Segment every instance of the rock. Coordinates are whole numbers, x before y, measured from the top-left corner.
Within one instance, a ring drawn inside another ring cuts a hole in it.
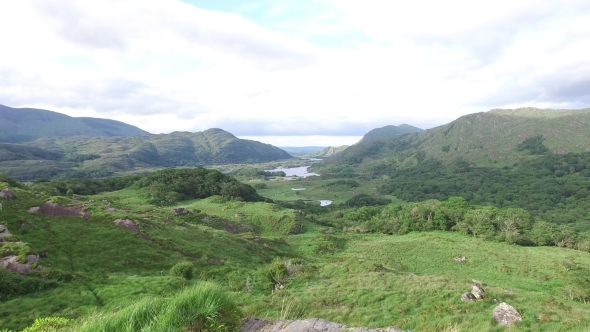
[[[289,320],[273,321],[265,319],[255,318],[248,319],[244,319],[240,332],[345,332],[402,332],[404,331],[396,327],[376,328],[369,328],[363,327],[355,328],[351,328],[345,325],[332,322],[322,319],[315,318],[303,320]]]
[[[237,213],[236,212],[235,217],[240,218],[242,218],[246,216],[242,213]]]
[[[84,211],[86,207],[83,205],[67,206],[63,206],[57,203],[52,203],[54,202],[47,201],[40,206],[39,210],[43,215],[54,216],[79,216],[88,220],[91,216],[90,212]]]
[[[468,292],[466,292],[461,295],[461,301],[464,302],[471,302],[475,300],[476,299],[474,295]]]
[[[177,208],[173,208],[172,211],[176,216],[181,215],[185,215],[191,213],[189,210],[184,207],[179,207]]]
[[[28,213],[35,214],[39,212],[40,208],[41,207],[30,207],[32,208],[28,209]]]
[[[113,208],[108,208],[104,211],[106,212],[111,213],[117,212],[117,209]]]
[[[456,257],[453,259],[459,263],[466,263],[466,260],[465,256],[461,256],[463,257]]]
[[[48,251],[44,251],[40,253],[40,257],[43,258],[47,258],[49,256]]]
[[[39,256],[35,255],[27,255],[27,263],[21,263],[17,261],[17,256],[10,256],[3,258],[0,262],[0,267],[4,268],[13,272],[18,273],[25,274],[30,272],[31,268],[31,263],[39,261]]]
[[[0,212],[2,209],[2,203],[0,201]]]
[[[14,192],[11,188],[6,188],[1,190],[0,191],[0,198],[11,199],[15,199],[16,197],[15,193]]]
[[[120,226],[130,231],[132,231],[136,233],[139,233],[140,231],[139,227],[136,225],[134,221],[127,219],[117,219],[113,221],[115,224]]]
[[[485,294],[483,289],[482,289],[479,287],[474,285],[472,288],[471,292],[476,299],[483,299]]]
[[[517,310],[513,307],[504,302],[503,302],[496,306],[493,310],[493,317],[499,325],[510,327],[515,323],[522,321],[522,317]]]
[[[417,275],[413,273],[412,273],[407,276],[411,278],[417,277]]]

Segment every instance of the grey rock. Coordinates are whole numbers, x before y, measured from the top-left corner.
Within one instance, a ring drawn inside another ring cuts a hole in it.
[[[41,207],[30,207],[32,208],[28,209],[28,213],[35,214],[39,212],[40,208]]]
[[[117,209],[113,208],[108,208],[104,211],[106,212],[111,213],[117,212]]]
[[[471,292],[476,299],[483,299],[485,294],[484,290],[477,286],[473,286]]]
[[[2,209],[2,203],[0,201],[0,212]]]
[[[242,218],[246,216],[242,213],[237,213],[236,212],[235,217],[240,218]]]
[[[466,257],[464,256],[460,257],[456,257],[453,259],[459,263],[466,263]]]
[[[177,208],[173,208],[172,211],[176,216],[181,215],[185,215],[191,213],[189,210],[184,207],[179,207]]]
[[[510,327],[515,323],[522,321],[522,317],[518,311],[513,307],[504,302],[502,302],[497,306],[493,309],[493,313],[492,315],[494,319],[500,325]]]
[[[345,325],[328,321],[323,319],[319,319],[315,318],[303,320],[287,320],[273,321],[265,319],[255,318],[248,319],[244,319],[240,332],[345,332],[403,332],[402,330],[396,327],[376,328],[367,328],[365,327],[351,328]]]
[[[484,285],[485,284],[481,281],[474,279],[472,279],[473,284],[479,287],[483,287]]]
[[[0,191],[0,198],[4,198],[10,200],[10,199],[14,199],[16,198],[16,194],[14,192],[11,188],[6,188],[1,190]]]
[[[132,231],[136,233],[139,233],[140,231],[139,227],[136,225],[134,221],[127,219],[117,219],[112,222],[119,226],[120,226],[130,231]]]
[[[475,300],[476,299],[474,295],[468,292],[466,292],[461,295],[461,301],[464,302],[471,302]]]

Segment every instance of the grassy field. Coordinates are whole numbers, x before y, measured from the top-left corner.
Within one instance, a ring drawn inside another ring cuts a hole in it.
[[[40,317],[57,316],[75,320],[65,330],[95,330],[101,319],[106,319],[120,330],[121,313],[155,312],[163,317],[175,316],[166,307],[192,295],[184,290],[202,287],[204,280],[218,285],[212,287],[226,294],[231,317],[305,318],[318,317],[353,326],[383,327],[392,325],[417,331],[504,331],[491,318],[493,307],[504,301],[518,309],[523,316],[523,322],[511,330],[518,331],[582,331],[590,329],[590,311],[587,303],[578,302],[576,294],[590,289],[590,254],[579,251],[549,247],[524,247],[493,242],[451,232],[414,233],[402,236],[346,233],[311,223],[301,212],[283,208],[274,204],[225,201],[219,197],[181,202],[176,205],[185,207],[193,213],[177,216],[170,207],[158,207],[145,204],[146,199],[133,188],[84,198],[80,201],[59,200],[72,204],[86,203],[93,215],[91,219],[34,215],[26,212],[29,207],[38,205],[49,197],[36,197],[35,193],[17,189],[17,200],[3,202],[0,220],[35,253],[48,252],[48,258],[42,258],[40,264],[75,276],[69,281],[60,281],[56,287],[0,301],[0,327],[16,330],[24,328]],[[337,180],[266,181],[270,189],[261,190],[289,200],[290,187],[305,186],[307,199],[323,199],[328,185]],[[486,299],[471,303],[460,302],[460,294],[471,290],[472,278],[485,282]],[[372,193],[372,184],[368,182],[347,190],[339,188],[335,202],[343,202],[353,191]],[[133,219],[142,230],[138,235],[112,223],[117,218]],[[171,275],[171,268],[180,263],[189,265],[194,276],[190,279]],[[223,320],[204,329],[213,331],[229,321]],[[465,255],[467,262],[461,265],[452,258]],[[299,234],[293,234],[293,227],[300,224]],[[151,326],[151,321],[140,321],[141,326]],[[111,207],[117,212],[105,212]],[[186,324],[171,318],[177,324]]]

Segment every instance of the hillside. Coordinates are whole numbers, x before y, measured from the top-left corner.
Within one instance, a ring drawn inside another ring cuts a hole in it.
[[[15,198],[0,197],[2,221],[0,228],[2,260],[12,262],[10,268],[28,270],[21,274],[0,268],[0,327],[19,331],[42,317],[54,317],[38,321],[38,325],[54,323],[52,331],[237,331],[243,317],[262,317],[272,319],[301,319],[317,317],[352,326],[381,327],[392,326],[418,331],[505,331],[491,318],[493,309],[503,301],[517,308],[523,320],[511,329],[518,331],[581,331],[587,327],[590,292],[587,287],[590,270],[590,234],[580,235],[532,217],[524,210],[473,206],[460,199],[351,208],[331,206],[312,214],[273,203],[259,202],[252,189],[214,170],[180,170],[157,171],[151,175],[100,180],[38,182],[24,187],[0,174],[0,191],[11,185]],[[460,298],[476,284],[485,290],[481,299],[464,302]],[[158,192],[174,200],[163,202],[153,195]],[[45,211],[44,206],[57,207]]]
[[[45,110],[28,108],[12,108],[4,105],[0,105],[0,142],[15,143],[29,142],[43,137],[60,136],[60,137],[81,135],[98,137],[107,136],[137,136],[148,135],[149,133],[136,127],[118,121],[106,119],[83,117],[72,117],[59,113]]]
[[[343,151],[350,146],[346,145],[341,145],[343,146],[331,147],[327,147],[319,151],[305,155],[305,157],[312,158],[324,158],[331,157]]]
[[[445,161],[462,160],[475,164],[508,163],[529,159],[531,155],[539,155],[545,153],[563,154],[570,152],[590,152],[590,147],[587,143],[590,139],[590,109],[574,110],[559,110],[528,108],[498,110],[463,116],[448,124],[420,132],[376,141],[362,141],[346,150],[337,158],[331,162],[335,165],[351,165],[374,164],[408,166],[415,165],[418,161],[432,158]]]
[[[67,177],[104,177],[120,172],[139,171],[143,169],[182,166],[197,166],[219,164],[264,162],[292,158],[288,153],[271,145],[249,140],[238,139],[234,135],[220,129],[209,129],[202,132],[191,133],[187,132],[175,132],[168,134],[150,135],[138,137],[91,137],[83,136],[42,138],[38,140],[20,145],[5,144],[0,146],[0,171],[22,180],[28,180],[40,178]]]
[[[301,147],[289,146],[280,146],[279,148],[287,152],[293,156],[297,157],[315,153],[324,149],[326,147],[320,146],[305,146]]]
[[[365,134],[361,140],[363,142],[365,142],[392,137],[409,133],[417,133],[423,131],[422,129],[406,124],[402,124],[398,126],[389,125],[379,128],[375,128]]]

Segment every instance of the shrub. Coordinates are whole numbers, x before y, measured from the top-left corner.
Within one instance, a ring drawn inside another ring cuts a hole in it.
[[[170,269],[170,273],[172,276],[181,277],[187,280],[188,280],[192,279],[193,273],[193,264],[189,262],[182,262],[176,264]]]
[[[72,325],[72,321],[68,319],[60,317],[49,317],[45,318],[40,318],[36,319],[34,323],[29,327],[24,329],[22,332],[54,332],[60,331],[64,328]]]

